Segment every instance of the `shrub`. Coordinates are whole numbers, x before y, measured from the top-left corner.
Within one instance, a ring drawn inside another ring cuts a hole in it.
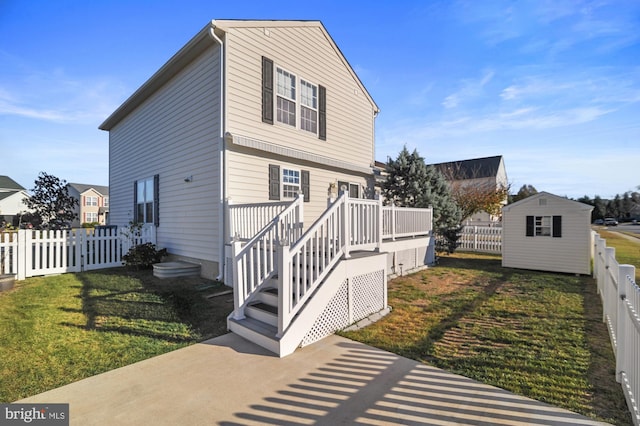
[[[139,269],[150,268],[155,263],[159,263],[167,254],[167,250],[163,248],[158,250],[153,243],[143,243],[145,244],[140,244],[133,247],[122,258],[125,265]]]
[[[83,228],[94,228],[99,225],[99,222],[85,222],[81,224],[82,229]]]

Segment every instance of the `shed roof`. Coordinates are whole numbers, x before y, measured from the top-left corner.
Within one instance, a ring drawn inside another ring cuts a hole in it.
[[[543,191],[540,192],[511,204],[506,205],[502,208],[503,212],[507,212],[514,207],[516,207],[533,202],[539,199],[544,197],[553,198],[560,201],[565,203],[570,204],[578,210],[591,211],[594,207],[590,205],[586,204],[553,194]]]
[[[321,21],[314,20],[212,20],[172,57],[98,127],[102,130],[110,130],[137,107],[165,84],[189,63],[216,42],[211,34],[223,36],[230,28],[249,28],[253,27],[264,28],[289,27],[318,27],[323,33],[365,95],[372,105],[375,112],[379,113],[379,108],[349,63],[331,37]]]

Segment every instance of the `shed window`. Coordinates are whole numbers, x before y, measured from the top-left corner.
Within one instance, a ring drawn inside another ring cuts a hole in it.
[[[558,238],[562,236],[562,216],[526,216],[526,236],[531,237],[553,237]]]

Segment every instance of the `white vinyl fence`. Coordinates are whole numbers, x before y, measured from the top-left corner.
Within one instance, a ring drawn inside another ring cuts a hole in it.
[[[501,253],[502,249],[502,228],[498,226],[464,226],[459,233],[459,238],[457,242],[457,249],[465,251],[471,251],[491,253]]]
[[[0,232],[0,265],[2,274],[15,275],[18,281],[33,276],[74,272],[122,266],[122,256],[127,253],[132,246],[148,242],[155,243],[155,229],[151,227],[145,227],[138,233],[132,234],[128,228],[117,229],[113,228],[91,229],[80,228],[69,230],[21,230],[9,232]]]
[[[616,358],[616,380],[621,383],[633,421],[636,426],[640,425],[640,408],[639,404],[640,392],[640,288],[635,281],[635,267],[631,265],[620,265],[615,257],[615,249],[606,246],[606,241],[594,232],[594,250],[593,254],[594,266],[594,277],[597,281],[597,288],[602,300],[603,310],[603,320],[607,325]]]

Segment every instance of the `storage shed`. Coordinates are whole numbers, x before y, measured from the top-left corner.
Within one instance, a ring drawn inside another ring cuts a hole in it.
[[[502,262],[503,267],[581,274],[591,274],[591,226],[590,228],[592,206],[571,200],[545,192],[541,192],[527,198],[503,207]]]

